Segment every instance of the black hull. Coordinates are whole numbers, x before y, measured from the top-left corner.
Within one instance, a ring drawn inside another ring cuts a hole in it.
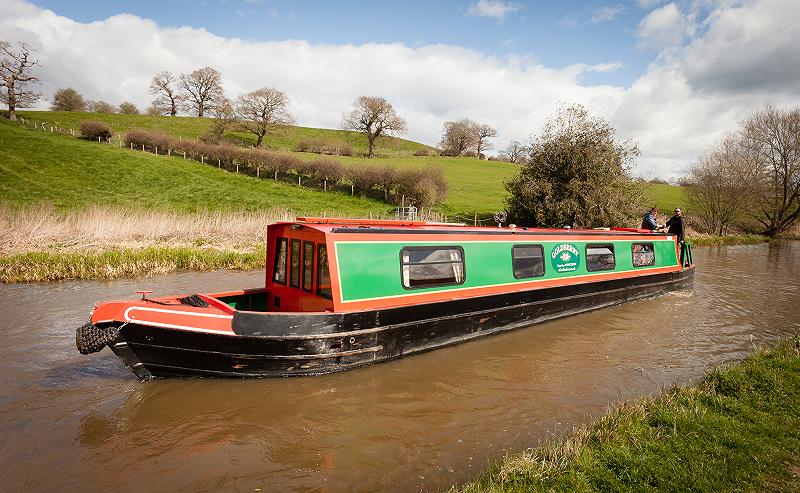
[[[237,311],[232,322],[235,336],[211,334],[130,324],[121,327],[119,338],[109,346],[141,379],[157,376],[267,377],[322,374],[356,368],[531,325],[543,321],[658,295],[692,286],[694,272],[693,268],[677,272],[512,293],[406,307],[345,314],[281,314]]]

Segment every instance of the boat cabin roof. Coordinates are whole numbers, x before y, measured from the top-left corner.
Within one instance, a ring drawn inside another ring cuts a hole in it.
[[[335,218],[300,217],[293,221],[276,223],[275,225],[307,227],[330,235],[367,233],[375,234],[457,234],[506,235],[555,235],[562,236],[566,235],[585,236],[636,236],[644,234],[649,235],[659,234],[645,229],[631,228],[600,228],[592,229],[550,228],[533,228],[510,225],[505,227],[489,226],[470,226],[463,223],[454,223],[400,220],[347,219]]]

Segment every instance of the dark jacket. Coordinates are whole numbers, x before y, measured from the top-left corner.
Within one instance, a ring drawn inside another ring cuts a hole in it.
[[[652,212],[647,212],[643,218],[642,222],[641,229],[647,229],[651,231],[658,229],[658,225],[655,216]]]
[[[676,214],[672,217],[665,223],[668,228],[668,234],[676,235],[679,241],[683,242],[685,235],[685,223],[684,218]]]

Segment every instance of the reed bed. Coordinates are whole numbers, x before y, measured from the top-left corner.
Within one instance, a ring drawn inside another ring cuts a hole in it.
[[[620,404],[596,421],[573,430],[570,434],[503,459],[478,479],[450,492],[545,492],[686,491],[709,492],[732,491],[800,491],[800,335],[781,342],[776,348],[761,350],[740,363],[715,369],[695,385],[671,387],[652,397],[645,397]]]
[[[142,211],[91,206],[80,210],[61,213],[48,206],[23,208],[0,207],[0,256],[28,252],[66,252],[101,248],[131,248],[156,245],[206,247],[227,250],[234,250],[263,243],[267,225],[276,221],[294,219],[287,210],[274,210],[263,212],[207,212],[188,214],[158,211]]]

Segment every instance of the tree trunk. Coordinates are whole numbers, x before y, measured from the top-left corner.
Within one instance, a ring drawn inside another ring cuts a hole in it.
[[[369,134],[368,133],[369,148],[368,153],[368,157],[372,159],[374,152],[374,145],[375,137]]]
[[[260,148],[261,147],[264,135],[265,134],[256,134],[257,136],[257,141],[255,146],[256,148]]]
[[[9,105],[8,116],[9,120],[12,121],[16,121],[17,117],[16,113],[15,106]]]

